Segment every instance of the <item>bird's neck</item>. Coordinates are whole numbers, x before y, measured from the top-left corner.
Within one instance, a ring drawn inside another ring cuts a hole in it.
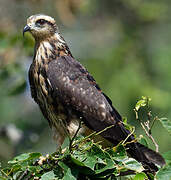
[[[63,56],[71,56],[72,58],[72,55],[65,41],[62,36],[58,33],[55,33],[54,35],[43,40],[36,41],[35,47],[35,51],[34,60],[39,61],[41,60],[48,64],[49,61],[56,60],[58,57]]]

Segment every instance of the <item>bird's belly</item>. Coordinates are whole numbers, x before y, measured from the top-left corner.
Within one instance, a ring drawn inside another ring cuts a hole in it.
[[[49,124],[53,131],[53,137],[55,140],[56,141],[63,141],[58,139],[64,139],[68,133],[67,130],[67,118],[64,107],[62,105],[58,99],[59,98],[55,98],[55,100],[50,96],[52,95],[44,90],[48,88],[42,88],[41,84],[36,86],[37,94],[37,102],[40,107],[41,110],[45,117],[49,122]],[[55,102],[55,103],[53,102],[54,100]]]

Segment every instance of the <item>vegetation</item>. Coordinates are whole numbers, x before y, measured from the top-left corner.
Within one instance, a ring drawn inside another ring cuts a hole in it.
[[[125,149],[126,139],[115,147],[111,148],[104,148],[99,144],[100,142],[95,143],[91,138],[100,134],[102,131],[97,133],[93,133],[86,137],[78,136],[75,135],[71,141],[67,138],[62,146],[59,151],[52,154],[47,154],[44,156],[40,153],[25,153],[20,155],[16,157],[12,160],[8,162],[8,166],[0,169],[0,178],[3,180],[9,179],[19,180],[30,179],[53,180],[57,179],[70,180],[80,180],[91,180],[98,179],[113,180],[123,176],[128,179],[137,180],[144,180],[149,178],[153,179],[166,180],[170,180],[171,174],[171,151],[164,154],[166,164],[164,167],[160,168],[156,175],[149,173],[143,173],[144,169],[142,165],[134,159],[127,156]],[[159,118],[155,117],[149,123],[149,118],[151,119],[152,115],[149,109],[150,108],[149,104],[150,98],[142,97],[143,98],[136,103],[135,110],[137,119],[140,110],[145,107],[148,109],[147,114],[148,120],[143,124],[153,124],[145,127],[150,127],[147,131],[143,125],[142,125],[150,139],[156,144],[155,140],[152,138],[151,133],[152,127]],[[165,126],[167,130],[171,133],[171,122],[165,119],[160,119],[161,123]],[[139,138],[135,138],[145,145],[148,146],[147,139],[141,136]],[[134,127],[129,125],[124,121],[126,127],[130,130],[134,130]],[[104,132],[107,128],[103,130]],[[77,132],[78,134],[79,128]]]

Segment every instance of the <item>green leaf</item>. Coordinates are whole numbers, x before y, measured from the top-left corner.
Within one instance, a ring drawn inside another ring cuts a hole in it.
[[[143,99],[144,100],[140,100],[136,103],[135,108],[137,112],[141,107],[146,106],[146,101]]]
[[[95,165],[97,162],[97,156],[93,154],[90,152],[86,152],[82,153],[78,151],[75,152],[75,153],[71,155],[71,160],[76,164],[80,166],[88,167],[89,168],[93,170],[94,170]]]
[[[109,154],[104,152],[104,151],[101,146],[97,145],[98,144],[93,144],[93,147],[92,145],[91,150],[89,156],[94,156],[98,157],[102,159],[106,158],[110,158]]]
[[[142,99],[137,102],[135,106],[136,111],[138,111],[140,108],[145,106],[148,105],[148,104],[151,100],[151,98],[144,96],[142,96]]]
[[[123,162],[125,166],[125,168],[136,171],[137,172],[142,172],[144,169],[141,163],[138,162],[134,159],[132,158],[128,158],[123,161]]]
[[[160,169],[156,176],[158,180],[170,180],[171,178],[171,164],[168,165]]]
[[[115,167],[115,162],[114,161],[110,159],[106,159],[106,164],[103,168],[96,170],[95,171],[96,174],[98,174],[110,169],[114,169]]]
[[[41,180],[54,180],[55,179],[55,175],[53,171],[50,171],[46,173],[41,176]]]
[[[85,166],[90,168],[90,169],[94,170],[95,165],[97,162],[96,157],[92,156],[89,156],[85,159],[84,164]]]
[[[0,175],[0,180],[7,180],[7,178],[5,178]]]
[[[58,163],[60,167],[64,170],[64,177],[61,179],[66,180],[71,180],[69,179],[74,180],[78,179],[76,178],[78,174],[78,171],[77,170],[73,171],[75,170],[71,171],[71,170],[72,169],[63,162],[61,161]]]
[[[17,164],[13,165],[12,168],[13,172],[17,171],[21,169],[21,165]]]
[[[40,157],[41,156],[43,155],[41,153],[33,152],[31,153],[29,153],[29,160],[36,159]]]
[[[148,141],[147,141],[145,137],[142,136],[140,140],[139,139],[139,143],[143,144],[144,146],[149,147]]]
[[[46,173],[41,176],[41,180],[54,180],[55,179],[55,175],[53,171],[53,170]]]
[[[162,154],[167,163],[171,163],[171,151],[167,151],[169,152],[166,152]]]
[[[17,162],[32,160],[40,157],[41,155],[41,153],[25,153],[23,154],[22,154],[18,156],[16,156],[13,160],[8,162],[10,164],[19,163]]]
[[[63,170],[60,166],[56,165],[55,165],[54,169],[53,167],[54,173],[57,179],[62,179],[62,178],[64,175]]]
[[[126,158],[127,158],[127,155],[125,149],[123,145],[119,145],[112,148],[114,149],[110,149],[108,152],[112,157],[112,158],[117,161],[121,161]]]
[[[127,124],[127,117],[122,117],[123,120],[122,120],[124,124]]]
[[[79,159],[74,157],[72,154],[71,159],[71,161],[75,164],[79,166],[85,166],[85,165],[80,159],[79,157]]]
[[[166,118],[161,118],[159,119],[163,126],[169,133],[171,136],[171,120],[170,120]]]
[[[60,161],[59,160],[58,164],[64,171],[66,173],[68,169],[68,167],[64,162]]]
[[[18,180],[21,175],[21,174],[24,172],[20,170],[16,172],[13,177],[14,180]]]
[[[39,166],[28,166],[28,170],[33,173],[37,173],[43,169]]]
[[[68,168],[62,180],[77,180],[77,175],[73,175],[73,173],[72,173],[70,168]]]
[[[141,173],[136,174],[134,178],[132,179],[135,180],[144,180],[148,179],[148,178],[145,173],[141,172]]]
[[[23,154],[22,154],[18,156],[16,156],[13,160],[8,162],[9,164],[13,164],[18,162],[28,160],[30,156],[29,157],[29,153],[25,153]]]

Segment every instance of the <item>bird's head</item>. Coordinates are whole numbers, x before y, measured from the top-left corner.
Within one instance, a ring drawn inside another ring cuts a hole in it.
[[[55,20],[51,17],[46,15],[41,14],[38,14],[30,16],[27,20],[27,25],[24,27],[23,32],[23,36],[25,32],[29,31],[33,36],[36,40],[39,40],[47,38],[50,36],[52,36],[57,32],[57,28]]]

